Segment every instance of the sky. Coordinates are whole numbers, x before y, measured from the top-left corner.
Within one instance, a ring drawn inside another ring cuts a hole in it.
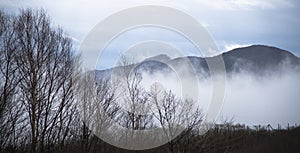
[[[0,8],[10,13],[18,13],[21,8],[32,8],[37,9],[41,8],[45,9],[51,18],[54,24],[63,28],[67,36],[73,39],[76,48],[78,48],[88,33],[95,25],[111,15],[124,9],[136,6],[149,5],[160,5],[174,8],[184,12],[198,20],[208,31],[214,39],[220,51],[223,52],[239,47],[248,46],[254,44],[258,44],[274,46],[291,52],[300,58],[300,2],[296,0],[201,0],[191,0],[187,1],[181,0],[144,0],[142,1],[130,0],[52,0],[0,0]],[[150,27],[146,28],[139,28],[128,31],[116,38],[106,49],[106,54],[103,54],[97,68],[102,69],[110,67],[117,62],[114,59],[129,48],[141,42],[149,40],[154,40],[166,42],[181,51],[186,55],[198,55],[196,52],[197,48],[192,45],[184,38],[177,33],[159,28]]]

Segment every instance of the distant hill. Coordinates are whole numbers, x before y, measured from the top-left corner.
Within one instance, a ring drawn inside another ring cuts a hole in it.
[[[126,67],[131,68],[134,66],[139,69],[143,70],[150,73],[161,72],[169,72],[173,69],[177,69],[184,68],[186,61],[189,61],[196,72],[200,75],[205,76],[209,76],[209,71],[208,66],[206,60],[216,58],[222,55],[224,62],[225,66],[227,75],[232,75],[236,73],[242,72],[246,72],[258,75],[263,75],[267,74],[271,72],[281,71],[285,69],[299,70],[300,64],[300,59],[296,56],[291,53],[291,52],[274,47],[261,45],[252,45],[252,46],[234,49],[216,56],[212,57],[205,58],[193,56],[183,57],[172,59],[166,55],[163,54],[152,57],[146,59],[141,62],[134,65],[129,65]],[[117,70],[123,67],[118,67],[110,69],[97,71],[97,76],[99,77],[108,75],[113,69],[119,71]],[[171,69],[168,65],[172,65]]]
[[[262,73],[268,71],[274,71],[278,70],[283,67],[280,66],[289,66],[286,68],[293,68],[298,67],[300,63],[300,59],[291,53],[287,51],[274,47],[259,45],[255,45],[247,47],[234,49],[228,52],[222,54],[226,68],[227,72],[240,71],[242,70],[251,72],[256,73]]]

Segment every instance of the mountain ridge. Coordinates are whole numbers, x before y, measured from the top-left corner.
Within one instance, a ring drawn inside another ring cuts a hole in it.
[[[172,64],[173,68],[178,68],[182,67],[183,63],[188,59],[194,68],[197,73],[205,76],[209,76],[209,69],[206,60],[211,59],[218,58],[222,56],[225,66],[226,71],[228,75],[238,72],[248,72],[261,75],[264,75],[270,72],[276,71],[282,69],[292,69],[300,67],[300,58],[288,51],[276,47],[263,45],[253,45],[245,47],[236,48],[218,55],[211,57],[202,57],[192,56],[180,57],[171,59],[169,56],[162,54],[153,57],[147,58],[141,62],[134,64],[128,65],[128,67],[134,67],[142,69],[148,72],[153,73],[160,71],[169,71],[173,70],[167,66]],[[96,70],[98,74],[105,72],[115,70],[123,67],[121,66],[113,68],[104,70]]]

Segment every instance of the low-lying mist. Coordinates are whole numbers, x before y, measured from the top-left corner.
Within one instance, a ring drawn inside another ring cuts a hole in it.
[[[262,75],[258,75],[245,71],[227,73],[226,82],[225,95],[222,108],[216,121],[222,122],[225,119],[231,120],[232,118],[235,123],[240,123],[248,125],[267,125],[269,124],[276,127],[278,123],[283,126],[298,124],[300,123],[300,113],[299,109],[300,103],[299,101],[300,97],[299,90],[300,92],[300,84],[299,80],[300,76],[300,71],[293,69],[281,69],[277,71],[270,71]],[[181,83],[188,83],[188,86],[198,86],[198,100],[194,99],[205,114],[208,109],[210,103],[212,92],[212,83],[210,77],[198,77],[198,83],[188,77],[180,78],[174,73],[158,71],[154,73],[143,72],[142,77],[142,84],[146,90],[149,90],[152,84],[158,82],[165,87],[165,89],[170,90],[180,97],[185,98],[185,97],[192,98],[187,95],[183,95],[181,90],[183,90]],[[185,93],[192,93],[195,88],[183,89],[187,90],[192,89],[189,91],[185,91]]]

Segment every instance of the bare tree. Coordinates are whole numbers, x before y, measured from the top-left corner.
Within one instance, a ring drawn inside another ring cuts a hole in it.
[[[122,68],[118,70],[116,70],[118,74],[120,83],[119,90],[118,90],[122,97],[119,101],[124,106],[122,120],[121,124],[127,128],[134,130],[141,130],[145,129],[150,128],[153,126],[152,121],[152,116],[149,114],[151,113],[149,108],[150,108],[148,95],[147,93],[141,84],[142,79],[142,75],[140,71],[134,67],[135,64],[126,57],[122,56],[121,60],[119,64],[120,64]]]
[[[64,36],[62,30],[53,28],[49,19],[44,10],[34,11],[28,9],[26,10],[22,10],[21,12],[14,21],[13,25],[16,38],[15,43],[17,52],[15,56],[15,60],[18,67],[17,72],[20,79],[19,85],[18,85],[21,96],[21,100],[26,110],[30,125],[31,151],[32,153],[45,151],[45,144],[49,145],[59,141],[64,141],[64,140],[69,130],[61,130],[70,123],[72,110],[71,105],[72,101],[72,74],[74,67],[75,57],[72,51],[72,44],[70,39]]]
[[[117,105],[116,100],[117,98],[115,90],[116,90],[116,85],[107,78],[95,78],[95,72],[91,71],[82,74],[76,88],[77,90],[77,103],[82,120],[81,142],[82,148],[82,152],[86,153],[91,152],[93,146],[97,145],[97,144],[103,142],[94,138],[96,137],[92,134],[101,135],[101,132],[105,131],[110,128],[112,122],[118,118],[119,112],[120,107]],[[105,145],[104,143],[101,145]]]
[[[150,91],[149,97],[151,97],[151,101],[155,107],[154,110],[154,117],[158,120],[159,126],[163,129],[165,136],[169,141],[168,142],[169,151],[173,153],[176,152],[186,152],[188,151],[183,149],[188,148],[188,144],[180,146],[180,149],[178,143],[175,147],[175,142],[174,138],[176,138],[176,141],[180,141],[185,135],[185,137],[194,129],[198,129],[203,120],[203,116],[201,113],[200,109],[195,106],[193,100],[189,99],[183,99],[179,98],[174,94],[170,91],[167,91],[159,86],[158,84],[154,84],[151,88],[151,93]]]
[[[15,34],[12,27],[12,17],[5,14],[4,12],[0,11],[0,76],[1,80],[0,85],[0,138],[1,136],[0,143],[0,150],[8,145],[12,148],[16,148],[20,140],[21,134],[24,130],[23,126],[16,126],[24,120],[21,116],[22,112],[22,104],[18,101],[18,97],[17,95],[18,91],[17,86],[20,80],[17,76],[17,66],[14,58],[16,54],[16,46],[14,43],[16,40]]]

